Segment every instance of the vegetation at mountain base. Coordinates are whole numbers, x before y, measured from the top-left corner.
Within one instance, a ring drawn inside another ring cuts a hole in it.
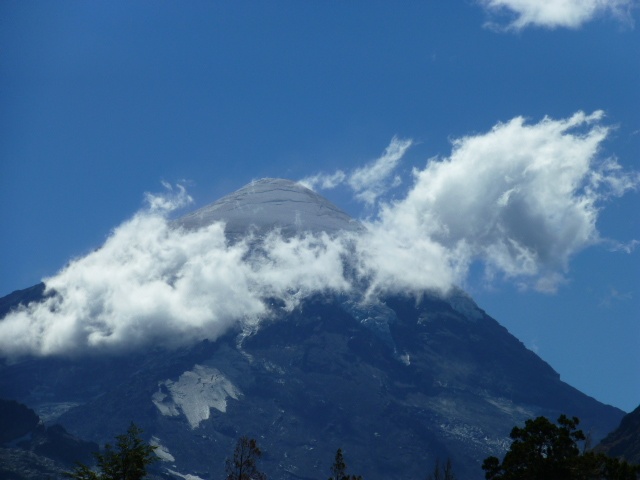
[[[640,476],[640,468],[620,460],[586,449],[587,439],[582,430],[577,429],[580,420],[576,417],[570,418],[562,414],[557,421],[557,425],[542,416],[526,421],[524,428],[514,427],[510,435],[513,441],[502,462],[497,458],[492,456],[485,459],[482,466],[487,480],[635,480]]]
[[[347,466],[341,448],[339,448],[336,453],[335,457],[334,462],[331,467],[331,477],[329,477],[329,480],[362,480],[362,476],[351,475],[351,476],[346,473]]]
[[[266,480],[266,475],[257,469],[257,462],[262,456],[262,452],[258,446],[256,440],[243,435],[237,442],[232,459],[226,459],[226,480]]]
[[[555,424],[542,416],[526,421],[524,427],[514,427],[511,432],[512,444],[502,461],[493,456],[486,458],[482,466],[486,480],[640,480],[640,466],[631,464],[621,459],[609,457],[600,451],[589,449],[589,440],[582,430],[578,429],[579,418],[561,415]],[[144,442],[141,438],[142,430],[132,422],[126,433],[118,436],[114,445],[106,444],[102,452],[93,453],[97,464],[92,468],[79,462],[73,471],[64,473],[67,478],[79,480],[141,480],[147,477],[147,467],[159,459],[154,454],[155,447]],[[258,469],[258,462],[264,454],[253,437],[243,436],[237,440],[232,457],[226,459],[225,480],[267,480],[267,475]],[[348,473],[343,451],[340,447],[336,452],[328,480],[363,480],[362,476]],[[438,458],[432,471],[426,476],[426,480],[459,480],[453,471],[452,463],[450,459],[443,465]]]
[[[117,436],[115,446],[106,443],[103,453],[98,452],[94,453],[98,470],[98,472],[79,462],[74,470],[66,473],[66,477],[78,480],[140,480],[146,477],[148,466],[158,460],[154,453],[155,447],[144,442],[140,436],[143,431],[132,422],[125,434]]]

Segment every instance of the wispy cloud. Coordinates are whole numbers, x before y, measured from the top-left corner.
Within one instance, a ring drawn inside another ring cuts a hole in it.
[[[479,0],[480,4],[494,17],[504,15],[509,19],[507,25],[493,21],[489,22],[487,26],[494,29],[518,31],[531,26],[549,28],[577,28],[599,16],[611,16],[626,23],[631,23],[630,9],[637,7],[635,0]]]
[[[638,187],[638,173],[622,171],[613,158],[599,158],[600,146],[609,133],[600,110],[589,115],[579,112],[566,119],[545,118],[533,124],[520,117],[495,125],[489,132],[455,139],[449,157],[430,159],[423,168],[413,170],[413,178],[397,201],[381,203],[362,231],[334,235],[320,234],[285,237],[275,231],[260,239],[249,237],[239,242],[228,242],[221,222],[195,230],[179,229],[167,219],[168,212],[191,201],[185,190],[179,187],[161,195],[147,195],[148,207],[115,229],[101,248],[74,261],[44,283],[54,295],[13,312],[0,321],[0,353],[4,356],[41,355],[128,349],[151,343],[172,346],[206,338],[214,339],[233,326],[250,327],[271,314],[273,298],[290,310],[306,297],[315,293],[363,294],[366,300],[386,293],[411,293],[419,295],[426,290],[446,292],[451,286],[464,282],[469,268],[475,261],[484,265],[487,278],[511,280],[521,287],[551,292],[564,282],[572,255],[601,240],[595,224],[604,200]],[[394,138],[382,157],[343,177],[356,196],[371,192],[373,202],[390,183],[393,170],[411,142]]]
[[[333,189],[346,182],[347,176],[341,169],[331,174],[320,173],[304,178],[298,182],[312,190],[318,189],[327,190]]]
[[[347,174],[341,170],[328,174],[321,173],[301,179],[300,183],[311,189],[331,189],[346,183],[354,192],[355,198],[370,206],[374,205],[380,196],[387,192],[391,188],[399,186],[401,179],[397,176],[391,179],[393,173],[407,150],[412,144],[412,140],[401,139],[394,137],[385,151],[379,158]]]
[[[609,291],[599,303],[599,307],[610,307],[616,303],[629,301],[633,298],[633,294],[630,292],[621,292],[616,289],[611,287]]]

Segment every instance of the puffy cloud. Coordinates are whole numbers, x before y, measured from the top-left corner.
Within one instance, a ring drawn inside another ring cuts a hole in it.
[[[11,356],[28,353],[51,354],[81,351],[86,349],[109,350],[132,347],[151,342],[170,346],[205,338],[214,339],[231,326],[237,324],[248,325],[269,314],[266,298],[280,298],[290,309],[307,294],[328,290],[339,292],[348,290],[349,286],[343,275],[343,243],[327,236],[283,238],[275,232],[267,236],[259,253],[250,248],[251,239],[229,245],[225,237],[223,224],[217,223],[201,229],[188,231],[174,228],[165,217],[153,211],[140,213],[117,228],[101,248],[72,262],[55,276],[45,280],[47,291],[56,293],[40,303],[33,303],[10,314],[0,322],[0,351]]]
[[[311,189],[331,189],[346,183],[354,192],[355,198],[371,206],[375,204],[378,198],[392,188],[399,186],[400,178],[396,176],[392,181],[388,180],[407,150],[412,144],[412,140],[405,140],[394,137],[385,151],[379,158],[346,175],[341,169],[332,174],[317,174],[300,180],[301,184]]]
[[[484,267],[488,278],[506,278],[523,287],[551,293],[564,281],[570,258],[585,247],[602,241],[596,227],[601,201],[638,187],[639,174],[624,172],[613,158],[599,159],[599,147],[610,131],[603,123],[602,111],[589,115],[579,112],[569,118],[528,123],[521,116],[496,125],[489,132],[455,139],[449,157],[431,159],[424,168],[413,170],[413,182],[400,200],[381,204],[372,220],[364,222],[365,230],[335,235],[321,234],[284,237],[276,230],[262,237],[228,242],[221,222],[194,230],[179,228],[167,219],[168,212],[191,201],[183,188],[170,189],[163,195],[147,195],[148,207],[115,229],[101,248],[72,262],[45,283],[52,296],[12,312],[0,321],[0,353],[5,356],[121,350],[151,343],[172,346],[206,338],[214,339],[233,326],[249,328],[272,313],[271,301],[278,298],[288,310],[313,293],[357,294],[366,300],[387,293],[411,293],[419,295],[426,290],[446,291],[453,285],[463,283],[470,265],[479,261]],[[375,199],[411,142],[394,139],[381,158],[345,177],[358,196],[370,191]]]
[[[630,18],[629,11],[634,5],[634,0],[479,0],[481,5],[485,7],[490,13],[498,14],[508,12],[516,17],[504,28],[508,30],[521,30],[530,26],[536,26],[550,28],[566,27],[571,28],[577,28],[600,15],[610,15],[628,22]],[[496,23],[490,23],[489,27],[497,27]]]
[[[367,231],[356,238],[356,271],[364,290],[364,297],[367,301],[380,295],[389,294],[413,294],[417,296],[426,291],[438,291],[444,294],[454,285],[462,280],[466,271],[467,256],[457,248],[450,249],[428,236],[415,236],[416,231],[400,231],[391,229],[388,224],[378,222],[366,223]]]
[[[601,124],[604,112],[598,111],[590,115],[579,112],[567,119],[557,120],[546,118],[536,124],[528,125],[521,116],[497,125],[487,133],[454,140],[452,153],[448,158],[431,160],[424,170],[414,170],[415,183],[405,198],[381,208],[380,229],[401,233],[408,238],[429,238],[451,251],[456,251],[461,263],[482,260],[489,276],[500,273],[512,278],[529,279],[541,290],[552,291],[563,278],[559,273],[566,271],[570,257],[583,248],[600,240],[596,226],[598,202],[612,195],[620,195],[638,185],[638,175],[624,173],[613,158],[598,163],[597,156],[600,145],[610,130]]]

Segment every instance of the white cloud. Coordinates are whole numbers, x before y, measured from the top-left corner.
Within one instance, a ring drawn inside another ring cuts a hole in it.
[[[388,293],[413,294],[419,295],[426,290],[445,292],[451,287],[461,281],[466,270],[466,255],[461,255],[458,248],[450,249],[426,235],[422,235],[415,231],[401,231],[392,229],[384,222],[367,223],[367,232],[357,237],[357,271],[360,278],[364,279],[365,295],[367,299]]]
[[[521,30],[530,26],[535,26],[549,28],[565,27],[570,28],[577,28],[599,16],[610,15],[623,21],[627,22],[631,20],[630,11],[635,5],[634,0],[479,0],[480,4],[492,14],[501,14],[508,12],[513,19],[504,29],[509,30]],[[491,23],[487,26],[499,28],[496,23]]]
[[[366,231],[335,236],[323,234],[283,238],[276,230],[263,238],[228,243],[221,223],[194,230],[177,229],[166,218],[167,212],[191,201],[182,187],[160,196],[147,196],[149,207],[115,229],[101,248],[76,260],[45,282],[48,290],[57,293],[40,303],[23,307],[0,320],[0,351],[4,356],[63,354],[89,350],[110,351],[153,343],[170,347],[206,338],[214,339],[234,325],[250,327],[271,314],[270,299],[280,299],[289,310],[310,294],[327,292],[347,294],[364,290],[364,299],[387,293],[412,293],[418,295],[426,290],[445,291],[453,285],[463,283],[470,265],[481,261],[488,278],[510,280],[522,287],[551,293],[563,283],[571,257],[585,247],[602,241],[595,225],[602,201],[639,186],[639,174],[624,172],[613,158],[599,159],[600,146],[610,131],[603,123],[602,111],[589,115],[579,112],[569,118],[528,123],[521,116],[496,125],[489,132],[455,139],[449,157],[431,159],[424,168],[413,170],[413,182],[400,200],[381,204],[373,220],[365,222]],[[347,177],[357,196],[370,191],[377,199],[374,186],[388,183],[394,167],[412,142],[394,139],[382,157]]]
[[[176,230],[162,215],[148,211],[140,213],[116,229],[102,248],[72,262],[58,274],[45,280],[47,290],[57,292],[40,304],[34,303],[7,316],[0,323],[0,351],[7,355],[69,353],[88,349],[109,350],[132,347],[152,342],[170,346],[205,338],[214,339],[234,324],[250,324],[260,317],[268,316],[267,298],[280,298],[291,309],[306,295],[327,290],[338,292],[347,291],[350,286],[343,276],[343,243],[325,236],[284,239],[275,233],[268,236],[260,253],[249,248],[249,240],[231,245],[225,239],[223,224],[216,224],[194,231]]]
[[[347,182],[355,193],[356,198],[364,202],[369,205],[373,205],[379,196],[383,194],[391,187],[398,183],[396,178],[390,185],[388,180],[407,150],[412,144],[412,140],[402,140],[394,137],[382,156],[365,166],[357,169],[349,175]]]
[[[165,189],[165,193],[160,195],[147,192],[145,195],[145,200],[147,203],[150,211],[162,213],[170,212],[187,206],[193,203],[192,197],[188,195],[184,186],[179,183],[175,188],[167,182],[163,181],[162,184]]]
[[[598,111],[590,115],[579,112],[567,119],[557,120],[546,118],[536,124],[528,125],[521,116],[499,124],[487,133],[454,140],[452,153],[448,158],[431,160],[424,169],[414,171],[415,183],[404,199],[386,206],[381,211],[381,227],[388,231],[401,232],[408,238],[432,239],[450,251],[456,251],[458,260],[463,264],[466,251],[467,263],[477,260],[483,261],[488,276],[500,273],[510,278],[531,279],[531,286],[549,292],[559,283],[572,255],[599,240],[596,224],[598,213],[597,203],[611,194],[619,195],[639,184],[637,175],[623,173],[612,158],[600,163],[596,160],[600,145],[610,130],[601,124],[603,113]]]
[[[332,174],[317,174],[303,179],[298,182],[310,189],[332,189],[345,183],[355,192],[355,198],[370,206],[374,205],[380,196],[387,192],[390,188],[394,188],[400,185],[400,177],[396,176],[390,181],[390,177],[407,150],[412,144],[412,140],[405,140],[394,137],[385,151],[379,158],[346,175],[341,169]]]
[[[346,178],[346,175],[341,169],[332,174],[317,174],[313,176],[307,177],[299,181],[299,183],[312,190],[319,188],[325,190],[333,189],[345,182]]]

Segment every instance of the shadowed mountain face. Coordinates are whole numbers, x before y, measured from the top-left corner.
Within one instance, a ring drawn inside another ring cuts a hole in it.
[[[350,471],[371,479],[425,478],[437,459],[451,458],[458,478],[481,479],[481,460],[490,455],[500,456],[508,449],[511,427],[541,414],[555,420],[562,412],[582,418],[581,426],[597,441],[613,429],[624,415],[620,410],[600,403],[562,382],[556,372],[483,311],[464,293],[456,289],[445,298],[427,292],[420,298],[391,296],[364,303],[356,296],[310,295],[291,311],[273,300],[271,317],[262,320],[257,328],[231,330],[214,342],[205,341],[175,350],[153,348],[112,356],[30,358],[0,366],[0,396],[24,402],[48,422],[56,421],[81,438],[102,443],[125,431],[132,419],[158,447],[161,469],[206,479],[220,477],[237,438],[244,434],[256,438],[265,455],[261,465],[270,478],[327,478],[337,448],[343,448]],[[363,228],[316,194],[288,181],[266,180],[255,183],[176,222],[184,228],[198,228],[224,217],[228,236],[237,236],[254,227],[260,233],[273,224],[292,235],[305,230],[335,232]],[[42,288],[34,288],[0,299],[0,306],[7,311],[42,294]]]
[[[92,443],[84,442],[70,435],[60,425],[44,426],[34,411],[17,402],[0,399],[0,423],[2,427],[0,431],[0,478],[7,479],[52,478],[63,478],[63,472],[72,468],[76,461],[90,462],[93,458],[91,452],[97,451],[99,445]]]
[[[622,458],[631,463],[640,464],[640,406],[624,417],[616,430],[607,435],[598,447],[598,449],[603,451],[609,456]]]

